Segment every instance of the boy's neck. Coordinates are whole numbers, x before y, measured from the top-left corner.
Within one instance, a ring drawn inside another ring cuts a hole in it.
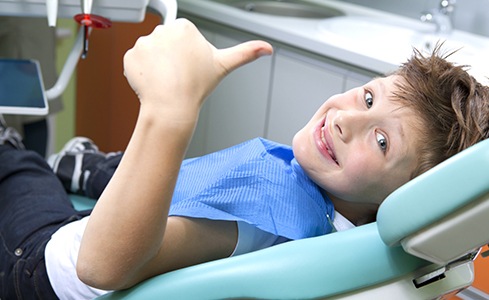
[[[376,214],[379,206],[377,204],[361,203],[357,203],[346,201],[335,196],[327,192],[323,191],[333,203],[335,210],[342,214],[346,218],[351,222],[357,226],[369,223],[374,222],[376,218]]]

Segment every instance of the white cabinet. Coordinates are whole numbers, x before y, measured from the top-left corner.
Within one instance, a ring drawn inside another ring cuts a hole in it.
[[[268,92],[270,84],[271,64],[271,57],[265,57],[238,69],[225,78],[218,88],[214,92],[209,102],[209,108],[206,151],[212,151],[233,145],[252,138],[264,135]],[[215,45],[218,47],[226,47],[234,45],[245,40],[238,40],[216,35]]]
[[[347,73],[347,78],[346,76],[344,90],[346,91],[356,87],[362,86],[363,85],[370,81],[374,76],[375,78],[375,74],[368,72],[363,72],[356,70],[358,71],[351,71]]]
[[[294,134],[305,125],[320,106],[326,100],[331,96],[342,92],[346,72],[334,66],[317,59],[281,48],[276,51],[272,85],[271,86],[270,109],[266,137],[274,141],[290,145]]]
[[[363,70],[341,64],[321,56],[286,46],[279,46],[275,49],[274,60],[274,66],[272,72],[272,80],[270,90],[270,103],[265,137],[271,140],[285,144],[291,145],[294,135],[306,124],[321,105],[332,96],[362,85],[371,80],[374,74]]]
[[[192,157],[216,151],[256,137],[263,137],[265,133],[265,126],[272,61],[272,57],[264,57],[256,61],[240,68],[228,75],[208,98],[202,110],[194,137],[187,153],[187,157]],[[232,46],[244,41],[252,39],[249,35],[233,33],[233,37],[201,29],[206,38],[218,48],[222,48]]]
[[[274,56],[263,57],[252,63],[238,69],[226,77],[209,97],[202,110],[194,137],[187,153],[187,157],[198,156],[219,150],[256,137],[264,137],[282,143],[290,145],[294,134],[303,127],[323,102],[333,95],[363,84],[378,74],[356,68],[291,46],[271,41],[274,47]],[[185,16],[193,21],[210,42],[218,48],[233,46],[241,42],[253,39],[261,39],[259,37],[212,22],[190,16]]]

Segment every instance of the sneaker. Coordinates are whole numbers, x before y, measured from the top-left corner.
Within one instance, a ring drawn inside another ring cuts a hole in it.
[[[8,143],[17,149],[23,150],[26,148],[25,147],[22,142],[22,137],[14,128],[10,127],[8,127],[3,118],[1,114],[0,116],[0,145]]]
[[[63,157],[68,154],[85,153],[100,153],[98,148],[91,139],[84,137],[74,137],[66,143],[59,153],[51,155],[48,159],[48,163],[55,173],[56,172],[59,164]]]
[[[53,171],[61,181],[67,191],[78,194],[83,194],[86,189],[86,183],[91,172],[90,170],[94,168],[101,161],[105,160],[106,156],[103,152],[100,152],[97,146],[90,139],[83,137],[75,137],[68,142],[59,153],[50,156],[47,161]]]
[[[68,141],[60,152],[61,153],[78,153],[82,152],[87,153],[87,152],[92,153],[96,153],[100,152],[99,149],[91,139],[84,137],[75,137]]]

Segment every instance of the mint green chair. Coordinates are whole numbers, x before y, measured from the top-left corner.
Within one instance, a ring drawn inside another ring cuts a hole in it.
[[[489,227],[489,141],[484,141],[464,151],[401,187],[390,195],[379,208],[376,222],[345,231],[318,237],[290,242],[248,254],[193,266],[154,277],[128,290],[110,293],[99,298],[101,299],[308,299],[433,299],[446,294],[453,294],[470,285],[474,279],[473,261],[481,246],[489,241],[489,236],[486,232]],[[77,196],[71,196],[75,207],[82,209],[91,207],[95,201]]]

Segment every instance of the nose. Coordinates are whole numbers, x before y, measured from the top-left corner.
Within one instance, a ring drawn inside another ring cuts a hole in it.
[[[373,122],[372,117],[368,113],[364,111],[350,110],[338,110],[335,115],[332,121],[333,129],[336,133],[344,142],[348,142],[356,136],[361,135],[369,131],[372,126]]]

